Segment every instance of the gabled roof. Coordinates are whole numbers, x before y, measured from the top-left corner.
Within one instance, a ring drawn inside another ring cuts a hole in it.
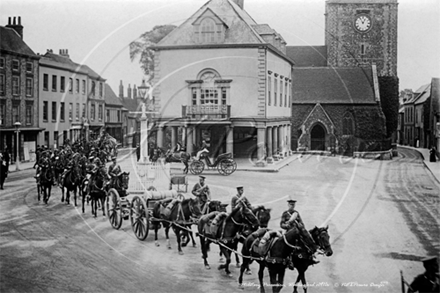
[[[421,95],[422,94],[427,91],[427,90],[430,86],[430,84],[426,84],[417,89],[414,93],[412,97],[405,102],[404,105],[412,104],[416,102]]]
[[[415,104],[421,104],[425,103],[430,96],[431,94],[431,84],[429,84],[428,87],[415,98],[414,101]]]
[[[327,66],[327,46],[286,46],[286,55],[295,61],[295,66],[300,67],[323,67]]]
[[[84,64],[79,64],[72,61],[69,57],[61,55],[56,54],[49,51],[42,55],[40,61],[40,65],[54,66],[58,68],[65,69],[74,73],[79,73],[87,75],[91,78],[98,80],[105,81],[105,79],[103,78],[88,66]]]
[[[123,106],[119,98],[108,84],[105,84],[105,103],[106,105],[121,106],[121,107]]]
[[[316,103],[327,104],[376,104],[373,72],[371,67],[339,67],[335,68],[327,67],[294,67],[292,77],[293,90],[292,99],[294,104]]]
[[[31,57],[35,58],[39,58],[39,56],[35,54],[29,46],[24,42],[20,36],[14,29],[0,26],[0,50],[8,52],[11,52]]]
[[[257,24],[249,15],[246,11],[243,10],[231,0],[210,0],[205,4],[182,24],[176,28],[159,42],[156,47],[158,48],[176,45],[192,45],[196,44],[193,38],[194,29],[192,24],[202,15],[208,10],[210,10],[221,19],[222,22],[229,28],[229,32],[226,36],[223,44],[257,44],[265,42],[251,26]]]

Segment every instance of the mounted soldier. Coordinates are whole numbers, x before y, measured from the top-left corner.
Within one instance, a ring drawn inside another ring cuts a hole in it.
[[[207,202],[211,200],[210,191],[209,187],[205,182],[205,176],[199,176],[199,182],[195,184],[192,190],[192,194],[197,197],[199,204],[200,209],[202,212],[202,214],[205,214],[207,205],[206,204]]]
[[[240,185],[236,187],[237,191],[237,194],[232,197],[231,202],[231,211],[232,209],[233,211],[237,204],[241,203],[251,210],[253,210],[253,208],[246,196],[244,194],[244,187],[241,185]]]
[[[91,180],[92,186],[95,185],[96,187],[96,181],[100,179],[101,181],[102,179],[103,184],[101,189],[104,189],[108,183],[110,178],[104,165],[99,158],[94,158],[91,173]]]
[[[112,163],[109,167],[108,169],[108,173],[111,177],[110,185],[113,186],[115,186],[117,182],[118,178],[118,177],[122,172],[120,165],[117,162],[117,158],[118,157],[114,156],[112,158]]]

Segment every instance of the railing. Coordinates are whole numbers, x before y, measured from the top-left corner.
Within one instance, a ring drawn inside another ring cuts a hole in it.
[[[152,186],[158,190],[168,190],[170,185],[170,164],[165,164],[161,162],[157,162],[153,163],[147,162],[149,163],[137,163],[136,167],[136,171],[133,177],[130,173],[130,178],[128,190],[132,193],[136,193],[138,192],[142,193]]]
[[[182,105],[182,117],[187,117],[201,119],[215,119],[230,118],[231,105],[204,104],[206,105]]]

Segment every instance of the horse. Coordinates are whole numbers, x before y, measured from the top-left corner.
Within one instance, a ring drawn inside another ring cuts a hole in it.
[[[70,192],[72,191],[74,194],[74,203],[76,207],[77,205],[77,190],[81,182],[80,179],[80,171],[78,167],[79,166],[74,165],[66,173],[59,183],[62,193],[61,203],[62,202],[64,202],[64,189],[66,189],[66,204],[70,204]]]
[[[121,197],[123,197],[127,196],[127,191],[129,183],[129,176],[130,172],[124,172],[126,171],[122,172],[113,178],[112,182],[109,185],[109,189],[112,188],[116,189]]]
[[[303,289],[304,289],[304,293],[307,293],[307,285],[305,277],[305,272],[311,263],[311,259],[302,256],[305,248],[301,246],[301,250],[292,254],[292,258],[294,266],[298,271],[298,276],[294,286],[294,293],[298,292],[297,289],[297,285],[301,280]],[[326,255],[324,256],[330,257],[333,253],[330,242],[330,237],[328,233],[328,226],[326,227],[319,227],[321,228],[315,227],[309,231],[314,241],[318,246],[318,250],[322,250],[321,254]]]
[[[54,179],[52,171],[50,167],[51,166],[44,164],[41,168],[40,173],[40,177],[39,175],[37,186],[39,185],[41,190],[43,194],[43,202],[47,204],[51,194],[51,190],[52,186],[54,183]],[[40,190],[38,193],[38,200],[40,200]]]
[[[231,273],[229,269],[229,265],[231,261],[231,252],[237,245],[236,241],[237,241],[236,235],[247,225],[254,227],[258,227],[260,224],[256,217],[249,208],[242,204],[238,204],[232,211],[219,225],[223,229],[218,229],[216,235],[214,235],[214,239],[209,239],[205,233],[204,230],[206,223],[203,221],[199,221],[198,226],[198,232],[200,240],[202,253],[202,257],[204,260],[205,269],[210,269],[210,267],[207,260],[209,247],[209,243],[213,241],[217,242],[223,255],[226,257],[226,263],[219,266],[218,269],[220,270],[224,269],[227,275],[231,277]]]
[[[296,228],[292,228],[280,237],[276,238],[270,246],[267,257],[263,257],[252,249],[258,243],[257,236],[253,233],[247,237],[243,245],[242,251],[243,259],[238,280],[240,289],[242,287],[243,273],[252,261],[255,260],[259,263],[259,270],[258,274],[260,285],[260,292],[263,293],[265,292],[263,280],[264,271],[265,267],[268,267],[270,279],[270,283],[272,287],[272,292],[278,292],[282,289],[286,267],[288,263],[290,254],[298,247],[295,245],[298,239],[303,242],[305,247],[308,247],[312,253],[315,246],[313,240],[308,235],[302,234],[301,230]]]
[[[191,199],[184,199],[183,201],[179,201],[176,199],[171,199],[175,201],[170,215],[167,217],[160,213],[163,209],[162,205],[163,203],[159,201],[154,204],[153,211],[153,218],[158,220],[152,220],[152,224],[154,228],[155,234],[155,242],[156,246],[160,246],[157,240],[157,234],[161,222],[164,227],[168,246],[168,249],[171,249],[169,238],[169,229],[172,227],[177,239],[178,249],[179,254],[183,255],[182,247],[181,242],[181,231],[184,231],[191,220],[191,218],[198,217],[202,214],[201,213],[198,203],[195,199],[189,198]]]
[[[270,208],[265,208],[264,206],[260,205],[253,209],[252,211],[255,215],[260,223],[260,228],[267,228],[268,224],[270,220],[271,216],[270,214],[271,210]],[[247,227],[242,234],[238,237],[239,242],[243,244],[245,239],[250,235],[253,231],[250,230],[251,227]],[[236,253],[235,252],[236,262],[236,267],[240,269],[241,266],[238,254]],[[248,266],[245,273],[249,275],[252,273],[249,267]],[[220,261],[223,261],[222,257],[222,253],[220,251]],[[237,241],[237,246],[234,250],[238,251],[238,243]]]
[[[97,217],[98,203],[98,201],[100,201],[103,214],[103,216],[106,216],[105,211],[104,204],[106,199],[108,186],[104,186],[104,181],[102,177],[95,173],[89,181],[88,186],[88,195],[90,196],[92,213],[94,217]],[[83,213],[84,211],[84,196],[82,200],[83,202]]]
[[[165,154],[165,162],[171,163],[172,162],[181,162],[183,163],[185,167],[183,171],[186,175],[188,173],[189,167],[189,161],[191,158],[191,154],[181,151],[183,152],[173,152],[170,150],[168,150]]]

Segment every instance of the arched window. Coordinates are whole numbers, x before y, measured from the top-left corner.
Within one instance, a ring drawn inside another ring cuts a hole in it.
[[[342,134],[345,135],[354,135],[354,126],[353,119],[351,114],[347,112],[344,116],[343,121],[343,125]]]
[[[217,26],[214,20],[210,18],[205,18],[201,23],[200,27],[201,31],[201,42],[204,43],[216,43],[218,39],[216,27]]]

